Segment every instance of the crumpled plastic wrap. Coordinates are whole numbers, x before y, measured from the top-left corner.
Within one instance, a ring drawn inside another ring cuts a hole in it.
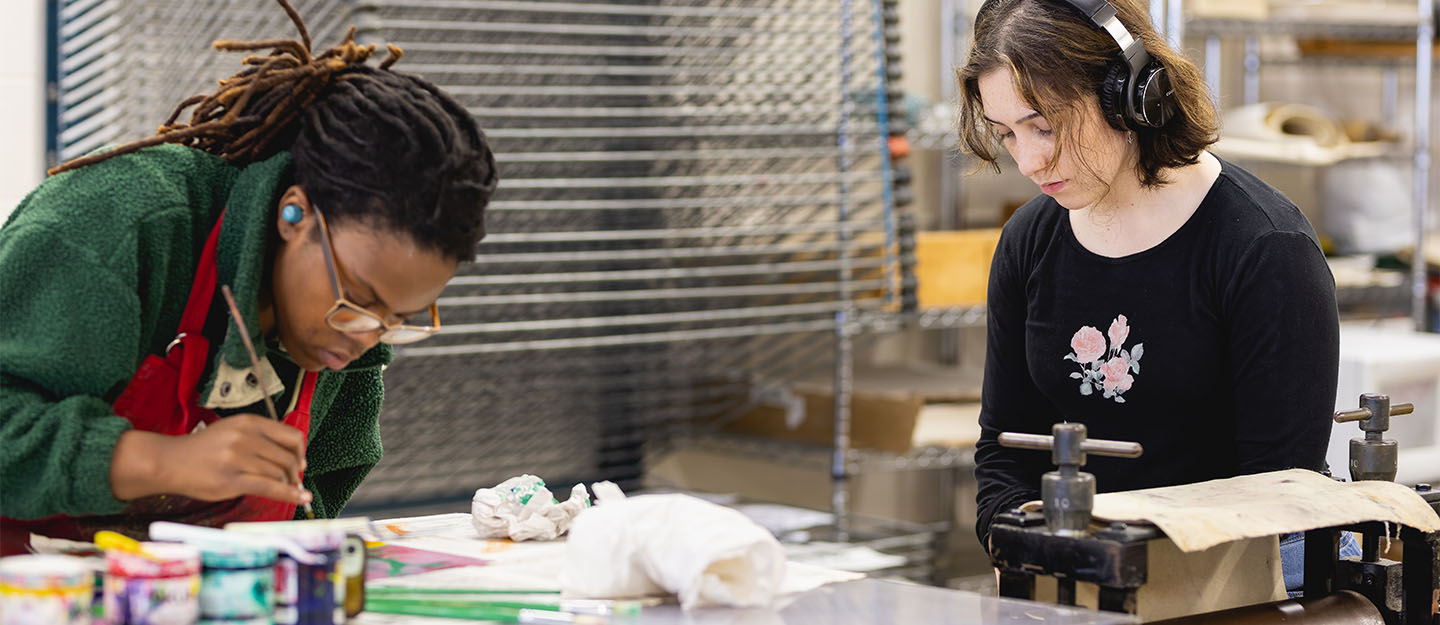
[[[594,486],[601,503],[577,518],[566,543],[565,566],[560,577],[564,596],[602,599],[674,593],[686,609],[709,605],[752,607],[769,605],[780,590],[785,576],[785,552],[773,535],[737,511],[682,494],[644,495],[627,498],[611,496],[609,483]]]
[[[480,488],[472,498],[472,523],[481,538],[506,538],[516,541],[539,540],[552,540],[566,533],[575,517],[589,506],[589,496],[583,484],[575,484],[569,499],[562,503],[556,500],[539,477],[527,474],[508,479],[493,488]]]

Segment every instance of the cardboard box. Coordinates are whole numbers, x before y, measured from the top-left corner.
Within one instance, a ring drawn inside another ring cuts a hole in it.
[[[748,501],[773,502],[818,510],[831,510],[833,486],[823,460],[807,466],[781,458],[766,458],[724,453],[712,450],[681,447],[663,455],[647,465],[645,481],[648,487],[674,488],[715,493],[734,493]],[[917,470],[861,473],[850,478],[850,511],[861,516],[917,523],[949,522],[955,516],[955,472],[948,470]]]
[[[852,394],[850,434],[853,448],[875,449],[897,453],[910,451],[918,416],[924,405],[923,397],[906,393],[870,393],[857,391]],[[787,409],[780,405],[758,405],[725,426],[725,431],[824,445],[834,444],[834,400],[829,390],[801,389],[795,390],[803,404],[803,415],[787,415]]]
[[[1001,230],[995,229],[918,232],[916,236],[916,275],[918,283],[917,299],[919,308],[968,307],[985,303],[990,266]]]
[[[753,452],[737,453],[729,449],[682,445],[647,461],[645,479],[647,487],[735,494],[748,501],[781,503],[819,510],[831,510],[833,486],[828,468],[830,449],[818,446],[767,455]],[[913,523],[950,523],[953,529],[936,564],[942,575],[991,575],[990,561],[972,532],[976,511],[976,487],[969,464],[951,467],[909,468],[903,470],[867,465],[849,479],[849,506],[854,515]],[[978,403],[943,403],[923,405],[915,414],[911,427],[913,445],[948,445],[960,448],[971,448],[978,437]],[[785,430],[780,410],[774,408],[768,428]],[[829,439],[816,436],[815,443],[831,444]],[[883,404],[892,408],[904,402]]]
[[[1286,599],[1276,537],[1268,536],[1224,543],[1203,551],[1188,553],[1182,552],[1167,537],[1147,541],[1148,579],[1136,595],[1136,614],[1145,622],[1176,618]],[[1094,584],[1079,582],[1076,591],[1076,605],[1098,610],[1098,589]],[[1056,602],[1056,581],[1054,577],[1036,576],[1035,600],[1043,602]]]

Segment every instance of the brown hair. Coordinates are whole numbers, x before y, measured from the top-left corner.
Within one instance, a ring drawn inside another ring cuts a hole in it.
[[[1057,149],[1050,162],[1053,167],[1066,147],[1081,148],[1079,128],[1087,106],[1098,110],[1101,85],[1111,63],[1121,62],[1116,41],[1063,0],[988,0],[981,8],[975,23],[974,40],[966,65],[956,72],[961,94],[959,132],[964,148],[998,171],[998,137],[983,116],[983,105],[978,87],[979,77],[1001,67],[1010,71],[1021,97],[1050,123],[1057,136]],[[1201,72],[1193,63],[1169,47],[1150,23],[1148,14],[1137,0],[1108,0],[1116,9],[1120,21],[1144,46],[1149,55],[1167,69],[1174,92],[1175,115],[1164,127],[1134,129],[1134,140],[1140,149],[1135,172],[1143,187],[1165,185],[1163,170],[1195,163],[1201,150],[1217,140],[1218,118]]]

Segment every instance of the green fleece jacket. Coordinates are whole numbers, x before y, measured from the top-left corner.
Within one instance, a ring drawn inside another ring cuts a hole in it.
[[[272,252],[275,202],[289,173],[288,153],[244,167],[233,167],[220,158],[189,148],[166,144],[48,178],[23,201],[0,231],[0,516],[20,519],[119,514],[127,505],[113,496],[108,473],[117,438],[132,426],[110,408],[147,354],[161,354],[175,335],[205,240],[222,210],[226,211],[217,253],[219,284],[232,287],[265,369],[284,353],[267,350],[258,329],[257,299]],[[382,344],[339,372],[320,372],[312,403],[305,486],[313,492],[316,515],[335,517],[382,453],[377,420],[383,395],[381,373],[393,353]],[[239,393],[252,366],[217,291],[205,328],[212,352],[198,395],[201,404],[225,415],[244,411],[265,415],[259,386]],[[298,380],[278,380],[270,369],[268,389],[278,402]]]

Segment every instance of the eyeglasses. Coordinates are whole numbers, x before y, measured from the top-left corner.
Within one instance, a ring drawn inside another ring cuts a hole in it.
[[[326,324],[339,331],[349,333],[371,332],[384,329],[379,338],[381,342],[389,344],[408,344],[428,338],[437,333],[441,326],[438,315],[438,305],[434,302],[429,307],[431,326],[407,325],[403,320],[394,324],[387,323],[383,318],[352,302],[344,297],[337,275],[328,227],[321,211],[312,205],[322,233],[321,241],[325,256],[326,265],[336,300],[325,317]]]

